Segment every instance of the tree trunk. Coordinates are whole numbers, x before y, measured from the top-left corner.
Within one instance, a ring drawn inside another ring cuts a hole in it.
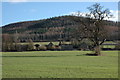
[[[97,55],[101,55],[101,54],[100,50],[101,52],[100,46],[96,46],[94,49],[95,51],[96,56]]]

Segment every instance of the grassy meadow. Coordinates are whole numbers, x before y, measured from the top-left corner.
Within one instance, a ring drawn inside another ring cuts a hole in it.
[[[118,78],[118,51],[102,51],[102,56],[87,56],[83,54],[90,53],[90,51],[32,51],[30,52],[6,52],[0,53],[2,56],[3,64],[2,62],[3,70],[3,74],[2,72],[3,78]]]

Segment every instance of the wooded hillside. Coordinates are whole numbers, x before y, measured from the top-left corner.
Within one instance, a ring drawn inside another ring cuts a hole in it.
[[[3,26],[2,27],[3,35],[6,34],[10,34],[15,35],[17,32],[17,36],[19,33],[19,37],[20,41],[24,41],[28,39],[32,39],[34,41],[40,41],[44,40],[45,41],[54,40],[54,41],[62,39],[65,40],[69,40],[70,36],[70,35],[73,31],[75,27],[80,26],[81,26],[81,22],[77,21],[76,19],[80,18],[84,20],[82,21],[86,21],[86,18],[74,16],[61,16],[57,17],[54,17],[46,19],[33,21],[29,21],[14,23]],[[109,32],[110,34],[109,40],[110,39],[116,39],[117,37],[117,36],[119,29],[117,25],[119,24],[116,22],[109,21],[105,21],[105,26]]]

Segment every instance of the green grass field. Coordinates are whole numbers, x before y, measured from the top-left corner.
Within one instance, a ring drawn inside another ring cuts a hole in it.
[[[83,55],[90,52],[88,51],[34,51],[32,52],[4,52],[2,53],[3,63],[2,62],[3,68],[3,78],[118,78],[118,51],[102,51],[103,56],[89,56]]]

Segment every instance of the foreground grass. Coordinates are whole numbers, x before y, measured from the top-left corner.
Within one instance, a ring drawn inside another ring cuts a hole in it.
[[[3,63],[3,78],[117,78],[118,76],[118,52],[116,51],[104,51],[102,52],[103,56],[87,56],[83,55],[90,52],[89,51],[36,51],[32,52],[4,52],[2,53]]]

